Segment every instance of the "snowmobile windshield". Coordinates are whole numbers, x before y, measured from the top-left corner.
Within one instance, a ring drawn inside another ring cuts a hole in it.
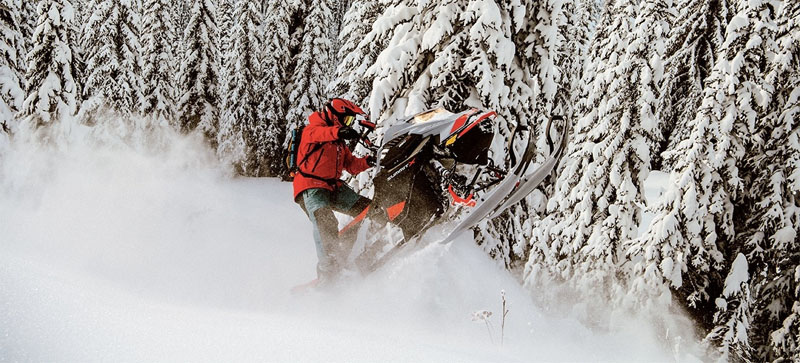
[[[423,113],[419,114],[414,117],[414,123],[418,124],[427,122],[432,121],[446,119],[450,118],[454,116],[454,114],[442,108],[437,109],[433,110]]]

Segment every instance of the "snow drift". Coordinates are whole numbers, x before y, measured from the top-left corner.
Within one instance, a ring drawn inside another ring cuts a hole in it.
[[[434,244],[397,261],[367,278],[352,278],[340,291],[291,296],[288,289],[314,277],[315,256],[309,222],[291,199],[290,185],[273,180],[232,178],[198,138],[143,131],[120,138],[118,130],[105,137],[91,131],[59,145],[15,144],[0,151],[0,320],[0,360],[21,361],[653,361],[686,360],[684,354],[664,345],[647,322],[634,319],[604,332],[591,331],[572,318],[539,310],[514,278],[488,258],[468,238],[447,246]],[[500,341],[501,291],[505,291],[510,306],[501,347]],[[494,312],[489,324],[471,321],[471,315],[480,309]]]

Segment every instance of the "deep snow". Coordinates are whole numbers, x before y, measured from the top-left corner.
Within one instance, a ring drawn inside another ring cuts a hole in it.
[[[432,245],[393,263],[366,279],[354,279],[336,292],[292,296],[288,289],[313,278],[316,259],[308,221],[291,199],[290,184],[268,179],[231,179],[193,139],[167,138],[159,148],[112,143],[74,142],[70,146],[0,150],[0,318],[0,361],[416,361],[672,361],[677,353],[660,341],[650,323],[633,318],[600,332],[586,328],[573,318],[539,310],[517,281],[465,237],[448,246]],[[510,301],[503,347],[499,344],[501,289]],[[473,311],[492,310],[491,338],[484,323],[471,321]]]

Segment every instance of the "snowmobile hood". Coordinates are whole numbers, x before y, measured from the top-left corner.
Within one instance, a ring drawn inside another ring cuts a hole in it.
[[[491,117],[495,117],[497,113],[481,111],[477,109],[473,109],[459,113],[453,113],[442,108],[423,112],[407,118],[388,128],[384,134],[383,145],[399,136],[410,134],[425,136],[439,135],[439,139],[443,142],[452,135],[480,122],[486,118]]]

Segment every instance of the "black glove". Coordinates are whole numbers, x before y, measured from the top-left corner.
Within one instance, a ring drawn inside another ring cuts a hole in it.
[[[355,130],[349,127],[341,127],[338,131],[338,138],[342,140],[350,140],[359,138],[360,136]]]
[[[368,155],[366,158],[366,160],[367,164],[371,167],[374,167],[376,164],[376,156],[372,155]]]

